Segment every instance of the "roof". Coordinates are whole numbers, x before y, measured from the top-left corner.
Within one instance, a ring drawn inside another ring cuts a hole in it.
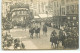
[[[10,8],[11,10],[17,8],[28,8],[29,10],[29,5],[27,4],[20,3],[16,3],[10,6]]]

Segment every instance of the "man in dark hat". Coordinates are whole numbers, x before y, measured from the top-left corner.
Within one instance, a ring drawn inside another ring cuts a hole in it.
[[[57,44],[57,48],[58,46],[58,39],[57,34],[54,29],[51,34],[50,40],[51,44],[51,48],[53,48],[53,42],[55,45],[55,49]]]
[[[46,35],[47,37],[47,27],[44,23],[43,28],[43,35]]]
[[[30,36],[33,40],[34,29],[32,26],[29,31],[30,35]]]
[[[59,41],[63,41],[62,40],[63,31],[61,29],[59,32]]]

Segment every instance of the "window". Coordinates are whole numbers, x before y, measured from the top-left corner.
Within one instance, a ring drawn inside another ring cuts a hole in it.
[[[16,15],[14,11],[12,14],[12,18],[15,14]]]
[[[63,13],[65,16],[65,7]]]
[[[54,7],[56,7],[56,3],[54,1]]]
[[[58,1],[57,3],[57,8],[58,6]]]
[[[17,11],[17,14],[19,14],[19,11]]]
[[[62,5],[65,5],[65,0],[61,0]]]
[[[79,11],[79,5],[77,5],[77,14]]]
[[[72,5],[71,8],[72,13],[74,13],[74,5]]]
[[[67,4],[69,1],[70,0],[66,0]]]
[[[62,15],[65,15],[65,8],[62,8]]]
[[[16,10],[15,15],[17,15],[17,11]]]
[[[20,14],[23,14],[21,12],[20,10]]]
[[[70,19],[70,17],[67,18]]]
[[[67,6],[67,15],[69,12],[69,6]]]
[[[76,20],[76,17],[73,17],[73,20]]]

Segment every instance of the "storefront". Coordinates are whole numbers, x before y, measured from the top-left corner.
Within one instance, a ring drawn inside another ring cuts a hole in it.
[[[60,29],[64,27],[64,26],[67,21],[67,20],[66,16],[54,16],[53,18],[54,26],[55,28]]]
[[[79,22],[79,18],[77,14],[68,14],[67,17],[68,22],[67,20],[67,22],[69,27],[74,26],[72,27],[76,27],[80,24],[78,24]]]
[[[71,29],[68,31],[73,31],[71,30],[76,29],[77,33],[79,29],[79,19],[78,14],[68,14],[67,17],[67,23],[68,27],[66,27]]]

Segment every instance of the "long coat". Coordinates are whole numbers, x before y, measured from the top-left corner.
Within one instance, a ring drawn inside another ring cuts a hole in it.
[[[43,26],[43,31],[46,32],[47,32],[47,26]]]
[[[58,42],[58,37],[54,36],[53,35],[50,39],[50,42],[57,44],[58,43],[57,40]]]
[[[64,31],[59,31],[59,40],[61,41],[62,40],[63,32]]]
[[[39,28],[35,29],[35,33],[39,33],[39,29],[37,29]]]
[[[55,36],[57,34],[54,30],[51,34],[51,36]]]
[[[34,28],[32,28],[28,31],[32,34],[34,33]]]

